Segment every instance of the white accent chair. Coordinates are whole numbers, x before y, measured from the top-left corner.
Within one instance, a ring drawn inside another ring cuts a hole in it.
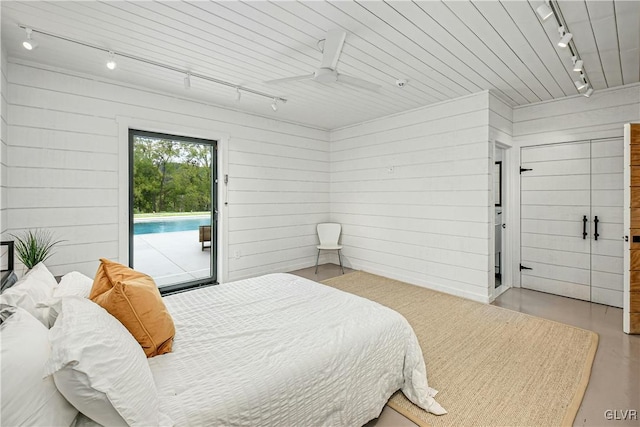
[[[344,274],[344,270],[341,259],[340,250],[343,248],[338,243],[341,232],[341,224],[335,223],[321,223],[317,225],[317,232],[320,243],[317,247],[318,251],[315,272],[317,275],[319,258],[321,250],[333,250],[337,251],[342,274]]]

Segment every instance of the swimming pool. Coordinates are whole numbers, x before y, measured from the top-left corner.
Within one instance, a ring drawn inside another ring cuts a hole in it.
[[[145,234],[174,232],[179,231],[198,230],[200,225],[211,225],[211,217],[188,217],[186,218],[169,218],[158,220],[157,219],[141,220],[134,222],[134,235]]]

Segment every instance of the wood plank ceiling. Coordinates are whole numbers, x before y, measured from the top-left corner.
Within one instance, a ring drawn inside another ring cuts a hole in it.
[[[141,1],[2,1],[2,45],[12,60],[58,67],[145,88],[326,129],[332,129],[489,89],[514,106],[578,94],[569,49],[558,48],[557,24],[553,18],[543,22],[534,11],[543,0],[522,1],[301,1],[271,2]],[[600,0],[596,1],[560,1],[556,3],[566,21],[594,90],[640,82],[640,1]],[[105,69],[106,53],[36,33],[40,47],[30,53],[19,46],[25,34],[18,24],[79,40],[287,98],[288,102],[275,112],[270,109],[271,100],[248,94],[236,101],[235,90],[193,77],[191,89],[184,88],[183,74],[120,57],[115,72]],[[383,85],[379,94],[342,85],[302,81],[268,85],[263,81],[314,72],[323,57],[318,43],[332,27],[349,32],[338,64],[338,71]],[[399,78],[409,81],[401,90],[394,83]]]

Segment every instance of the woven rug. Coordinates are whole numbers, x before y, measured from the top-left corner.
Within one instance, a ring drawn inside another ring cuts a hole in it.
[[[547,426],[572,425],[587,386],[599,336],[593,332],[490,305],[483,304],[363,272],[355,272],[324,281],[324,284],[376,301],[401,313],[411,324],[420,342],[426,364],[429,385],[440,391],[435,399],[450,413],[440,416],[429,414],[408,401],[401,392],[394,393],[387,405],[421,426]]]

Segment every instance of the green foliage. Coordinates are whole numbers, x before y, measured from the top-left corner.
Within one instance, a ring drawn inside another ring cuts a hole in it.
[[[19,259],[29,270],[40,262],[43,262],[51,256],[53,247],[63,241],[59,240],[55,240],[52,232],[45,230],[36,229],[36,231],[28,230],[18,235],[10,234],[15,240],[15,250]]]
[[[195,144],[163,139],[136,136],[134,140],[134,213],[207,211],[211,210],[211,147],[207,145]]]

